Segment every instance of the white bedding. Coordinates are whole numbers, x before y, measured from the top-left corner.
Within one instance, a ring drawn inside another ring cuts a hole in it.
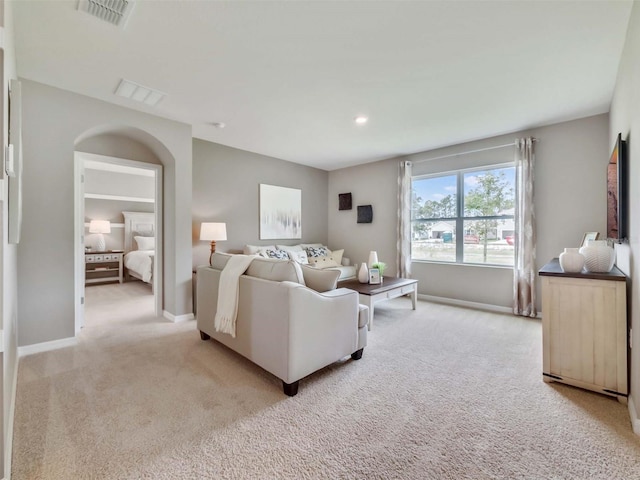
[[[126,254],[124,258],[124,264],[127,269],[136,273],[141,280],[147,283],[151,282],[153,271],[153,261],[155,250],[135,250]]]

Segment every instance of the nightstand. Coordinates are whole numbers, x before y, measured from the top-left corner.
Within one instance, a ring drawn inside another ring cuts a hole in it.
[[[95,252],[85,253],[85,285],[100,283],[113,282],[117,281],[123,283],[123,252],[104,251],[106,252]]]

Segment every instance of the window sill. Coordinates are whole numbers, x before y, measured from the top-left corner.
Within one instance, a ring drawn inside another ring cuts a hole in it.
[[[499,269],[504,269],[513,270],[514,267],[510,265],[483,264],[471,263],[446,262],[442,261],[424,260],[412,259],[410,263],[425,264],[447,265],[450,266],[473,267]]]

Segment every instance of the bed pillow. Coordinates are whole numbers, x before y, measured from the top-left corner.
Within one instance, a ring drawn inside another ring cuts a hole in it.
[[[138,251],[139,250],[155,250],[155,237],[151,237],[135,236],[134,239],[136,242]]]

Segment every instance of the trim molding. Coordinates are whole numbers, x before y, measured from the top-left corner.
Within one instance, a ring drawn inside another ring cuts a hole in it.
[[[128,196],[124,196],[105,194],[101,194],[85,193],[84,198],[87,199],[110,200],[115,201],[139,202],[144,203],[155,203],[155,199],[151,198],[136,197]]]
[[[633,398],[629,394],[628,401],[628,408],[633,431],[636,435],[640,436],[640,419],[638,416],[638,411],[636,410]]]
[[[51,341],[18,347],[18,358],[34,354],[68,347],[77,345],[78,341],[76,337],[67,338]]]
[[[454,299],[445,297],[441,297],[423,294],[418,294],[418,299],[424,300],[432,302],[477,309],[482,310],[499,313],[506,313],[513,314],[513,310],[509,307],[500,306],[469,301]]]
[[[16,397],[17,389],[18,370],[19,362],[19,357],[16,357],[16,361],[14,363],[13,379],[11,387],[11,396],[8,415],[7,435],[5,439],[4,452],[5,455],[4,460],[4,465],[5,469],[3,478],[10,479],[11,477],[12,458],[13,440],[13,436],[15,416]]]
[[[192,320],[196,319],[193,313],[178,315],[177,316],[167,311],[163,311],[163,317],[175,323],[183,322]]]

